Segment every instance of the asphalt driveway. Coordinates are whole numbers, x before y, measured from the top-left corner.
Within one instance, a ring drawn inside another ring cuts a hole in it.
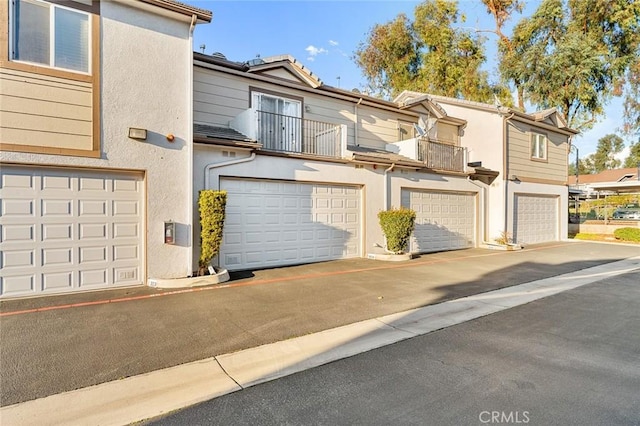
[[[277,341],[392,313],[545,278],[639,255],[640,246],[633,246],[584,242],[567,242],[545,245],[531,246],[519,252],[507,252],[476,249],[430,254],[407,262],[391,263],[362,259],[348,260],[235,274],[232,281],[224,285],[177,291],[163,291],[143,287],[130,289],[0,302],[0,382],[0,405],[4,406]]]

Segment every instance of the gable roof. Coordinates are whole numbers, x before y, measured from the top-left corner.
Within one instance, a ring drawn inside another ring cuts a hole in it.
[[[517,119],[534,124],[539,123],[543,126],[551,126],[559,130],[564,133],[574,134],[578,134],[579,131],[569,128],[563,115],[555,108],[551,108],[544,110],[531,113],[527,113],[511,108],[505,107],[498,103],[490,104],[480,102],[437,95],[428,94],[431,100],[440,104],[447,104],[470,108],[504,116],[509,114],[511,118]],[[404,91],[393,100],[399,102],[405,103],[414,99],[418,99],[426,94],[413,91]]]
[[[314,88],[316,88],[323,85],[322,81],[300,62],[290,55],[277,55],[264,58],[257,58],[247,62],[249,73],[266,74],[273,77],[274,75],[268,72],[278,69],[284,69],[294,78],[298,81]]]
[[[587,174],[578,176],[578,183],[581,185],[585,184],[602,183],[624,182],[625,181],[638,180],[638,168],[623,168],[621,169],[616,169],[606,170],[596,174]],[[572,185],[576,185],[576,177],[574,175],[568,177],[568,183]]]
[[[404,112],[396,102],[388,101],[355,91],[346,90],[324,84],[315,74],[290,55],[281,55],[262,58],[257,58],[243,62],[231,61],[218,52],[211,55],[193,51],[194,65],[202,67],[260,80],[268,79],[270,83],[279,84],[283,86],[317,93],[320,92],[324,95],[360,104],[368,105],[399,112]],[[287,79],[275,71],[286,71],[293,78]],[[447,119],[456,120],[452,116]],[[403,109],[409,113],[409,108]],[[414,110],[410,112],[415,114]]]

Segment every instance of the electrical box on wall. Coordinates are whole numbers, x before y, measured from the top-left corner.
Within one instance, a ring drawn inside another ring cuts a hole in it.
[[[176,229],[176,225],[175,222],[171,221],[165,221],[164,224],[164,243],[167,244],[171,244],[171,245],[175,244]]]

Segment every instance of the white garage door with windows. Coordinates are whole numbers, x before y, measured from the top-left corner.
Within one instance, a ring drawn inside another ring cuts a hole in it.
[[[21,297],[141,284],[143,280],[143,211],[144,187],[142,175],[109,171],[91,171],[52,168],[3,165],[1,172],[1,271],[0,297]]]
[[[531,244],[540,243],[558,240],[558,231],[559,219],[558,212],[559,196],[549,196],[522,194],[514,194],[514,227],[513,238],[515,242]]]
[[[420,253],[469,248],[475,246],[476,224],[476,197],[475,193],[455,192],[442,192],[412,189],[402,189],[402,206],[413,209],[416,213],[415,229],[410,242],[410,251],[414,253]]]
[[[223,241],[220,252],[220,266],[232,270],[237,270],[316,262],[361,256],[361,191],[359,187],[351,186],[283,181],[222,178],[219,187],[228,192]]]

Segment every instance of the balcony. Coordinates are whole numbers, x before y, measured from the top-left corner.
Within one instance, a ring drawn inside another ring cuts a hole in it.
[[[445,143],[436,142],[425,140],[418,140],[418,160],[424,162],[428,168],[444,170],[449,171],[464,172],[466,161],[466,148]]]
[[[428,138],[414,138],[387,144],[387,150],[424,163],[426,167],[437,170],[457,172],[464,172],[465,168],[467,153],[466,148],[449,143],[444,143],[441,141],[435,141]]]
[[[263,111],[250,109],[243,112],[231,121],[230,126],[262,144],[262,150],[287,153],[294,153],[337,158],[342,158],[346,148],[346,126]]]

